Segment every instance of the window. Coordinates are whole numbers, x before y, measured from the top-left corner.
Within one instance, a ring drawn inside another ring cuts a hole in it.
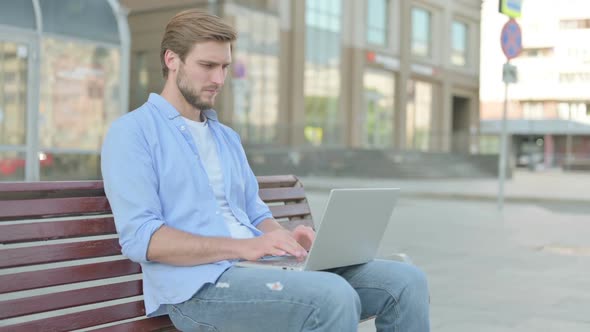
[[[367,5],[367,15],[366,19],[367,25],[367,42],[371,44],[382,46],[387,46],[387,38],[388,24],[389,0],[368,0]]]
[[[564,30],[583,29],[590,29],[590,18],[586,19],[576,19],[560,20],[560,29]]]
[[[386,148],[391,146],[393,139],[394,117],[394,101],[395,79],[391,72],[368,69],[364,74],[364,87],[365,107],[360,128],[361,132],[361,143],[363,147],[372,148]]]
[[[522,50],[521,56],[526,57],[549,57],[553,55],[553,48],[549,47],[547,48],[526,48]]]
[[[562,119],[581,120],[587,120],[588,112],[588,105],[584,103],[572,103],[562,102],[558,104],[558,117]]]
[[[542,119],[544,115],[544,106],[542,102],[524,102],[523,105],[523,118],[526,119]]]
[[[278,135],[279,71],[279,38],[280,30],[278,16],[274,13],[259,10],[240,6],[236,11],[236,27],[240,34],[236,44],[231,75],[231,82],[233,94],[233,121],[232,125],[240,134],[243,141],[252,144],[270,144],[275,143]]]
[[[407,87],[408,99],[406,111],[406,144],[409,149],[428,151],[430,147],[431,125],[431,121],[433,101],[433,85],[427,82],[412,80],[408,80]]]
[[[316,145],[339,145],[341,141],[341,121],[339,113],[340,77],[341,29],[341,0],[306,0],[306,34],[304,91],[305,105],[305,118],[304,137],[309,144]]]
[[[586,83],[590,82],[590,72],[561,72],[563,73],[559,73],[559,82],[562,83],[567,83],[571,84],[578,83]]]
[[[412,8],[411,17],[412,21],[411,50],[412,54],[421,57],[427,57],[431,55],[431,13],[427,10],[415,7]]]
[[[458,66],[465,66],[467,63],[467,53],[468,33],[468,29],[467,24],[457,21],[453,21],[451,29],[452,46],[451,53],[451,64]]]

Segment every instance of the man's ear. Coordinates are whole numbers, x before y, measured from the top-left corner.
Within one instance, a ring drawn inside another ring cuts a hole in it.
[[[168,49],[167,49],[164,56],[164,60],[169,72],[175,72],[177,71],[179,66],[180,60],[179,56],[174,52]]]

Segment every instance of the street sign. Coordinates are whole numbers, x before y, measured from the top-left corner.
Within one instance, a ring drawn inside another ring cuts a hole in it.
[[[522,35],[520,27],[517,22],[513,19],[509,19],[505,24],[502,29],[501,36],[501,44],[503,52],[508,60],[509,60],[518,56],[522,50]]]
[[[517,77],[517,67],[509,63],[505,63],[503,66],[503,82],[507,84],[512,83],[516,83],[518,78]]]
[[[522,0],[500,0],[499,3],[499,12],[508,16],[509,17],[513,18],[517,18],[521,16]]]

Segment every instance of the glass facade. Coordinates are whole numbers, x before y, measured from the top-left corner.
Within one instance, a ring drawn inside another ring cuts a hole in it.
[[[407,88],[406,125],[406,145],[408,149],[426,151],[430,150],[430,141],[432,133],[431,128],[431,124],[433,101],[433,85],[427,82],[415,80],[408,80]]]
[[[236,28],[239,33],[234,54],[231,82],[233,93],[233,117],[232,126],[241,136],[244,143],[257,144],[268,144],[276,142],[277,130],[284,129],[278,127],[279,69],[279,53],[280,49],[279,40],[280,28],[277,14],[238,7],[236,11]]]
[[[393,139],[394,117],[394,101],[395,82],[394,75],[388,71],[366,69],[364,75],[364,86],[365,108],[362,118],[362,122],[361,142],[362,146],[368,148],[387,148],[392,147]]]
[[[307,143],[314,145],[342,145],[341,132],[342,128],[341,119],[338,113],[340,100],[340,78],[341,44],[341,19],[342,5],[340,0],[307,0],[306,5],[305,68],[304,87],[305,109],[305,122],[304,135]]]
[[[412,32],[411,33],[411,53],[416,56],[423,57],[427,57],[431,56],[431,41],[432,37],[431,14],[428,10],[414,6],[411,11]]]
[[[452,21],[451,32],[452,43],[451,54],[451,64],[458,66],[465,66],[467,63],[467,59],[468,29],[467,24],[457,21]]]
[[[389,7],[389,0],[367,0],[367,15],[366,19],[367,25],[367,43],[385,47],[386,47],[389,27],[388,21]]]

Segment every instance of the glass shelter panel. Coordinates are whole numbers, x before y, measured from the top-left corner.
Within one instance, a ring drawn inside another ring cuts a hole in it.
[[[25,175],[26,157],[24,152],[8,151],[0,151],[0,181],[22,181],[25,179]]]
[[[41,70],[41,100],[39,108],[39,141],[41,150],[56,161],[65,158],[71,163],[81,162],[87,159],[88,154],[98,155],[105,134],[111,122],[120,115],[119,76],[120,53],[118,49],[52,38],[46,38],[42,45],[44,55]],[[99,164],[82,165],[78,173],[72,173],[77,178],[98,178]],[[57,178],[59,174],[57,169],[52,172],[42,172],[42,179],[49,180],[55,177],[43,178],[53,173]],[[60,171],[67,172],[69,167],[59,167]]]
[[[28,47],[22,44],[0,40],[0,145],[24,145],[26,140],[27,87],[28,63]]]
[[[43,19],[43,31],[48,33],[74,37],[86,40],[99,41],[116,44],[120,42],[117,22],[112,9],[107,1],[85,0],[42,0],[40,2]]]
[[[0,0],[0,25],[22,28],[30,30],[36,30],[36,20],[32,0]]]

